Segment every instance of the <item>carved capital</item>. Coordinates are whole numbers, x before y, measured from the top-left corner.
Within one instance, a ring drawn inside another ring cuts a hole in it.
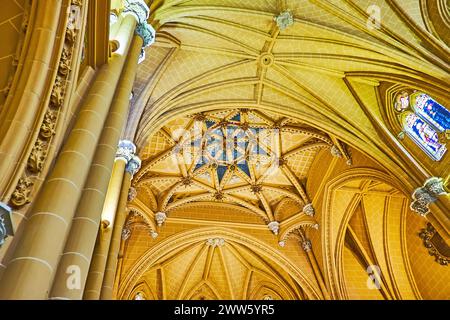
[[[336,145],[334,145],[330,148],[330,152],[333,157],[341,158],[343,157],[342,153]]]
[[[276,235],[278,235],[280,227],[280,223],[276,221],[273,221],[268,224],[268,227],[270,231],[271,231]]]
[[[310,252],[312,249],[312,244],[310,240],[308,239],[304,239],[306,240],[301,241],[301,245],[302,247],[305,252]]]
[[[132,159],[136,151],[136,147],[133,142],[132,142],[128,140],[120,140],[119,143],[118,148],[116,154],[116,160],[122,159],[123,160],[127,163]]]
[[[410,206],[411,210],[412,210],[418,213],[422,216],[426,216],[429,212],[429,204],[436,201],[439,196],[448,194],[445,191],[442,178],[433,177],[428,179],[422,187],[418,188],[414,191],[412,196],[413,200]]]
[[[139,157],[135,155],[133,155],[131,159],[128,162],[126,168],[126,172],[130,173],[132,177],[136,174],[141,167],[141,161]]]
[[[163,212],[159,212],[155,214],[155,219],[158,226],[162,226],[166,220],[167,216],[166,217],[166,213]]]
[[[142,24],[146,22],[149,16],[150,10],[144,0],[125,0],[124,8],[123,13],[124,16],[129,15],[134,16],[138,24]]]
[[[122,230],[122,234],[121,236],[124,241],[128,240],[131,235],[131,230],[129,226],[125,226]]]
[[[313,217],[315,213],[314,207],[313,207],[312,203],[310,203],[306,204],[303,208],[303,213],[309,216]]]
[[[142,38],[143,42],[143,48],[145,48],[153,44],[155,40],[155,33],[156,33],[154,29],[150,24],[146,23],[141,23],[143,24],[139,24],[136,28],[135,33]]]

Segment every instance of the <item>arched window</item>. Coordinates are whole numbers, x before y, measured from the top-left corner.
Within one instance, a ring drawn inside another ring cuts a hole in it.
[[[447,150],[446,141],[450,135],[450,111],[436,101],[428,95],[422,92],[415,92],[411,94],[407,91],[403,91],[396,96],[395,107],[396,111],[400,113],[400,119],[405,133],[424,151],[435,161],[441,160]]]

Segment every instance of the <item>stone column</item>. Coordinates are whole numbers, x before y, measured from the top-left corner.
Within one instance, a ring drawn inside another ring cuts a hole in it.
[[[113,230],[115,224],[115,220],[119,199],[121,193],[125,170],[129,162],[133,159],[136,149],[133,143],[127,140],[123,140],[119,143],[119,147],[111,178],[109,183],[103,208],[101,215],[101,224],[90,266],[84,293],[84,299],[99,299],[101,287],[103,280],[106,263]]]
[[[303,235],[301,235],[302,239],[300,243],[303,249],[306,253],[309,261],[313,269],[314,274],[318,282],[320,288],[325,299],[326,300],[330,300],[331,298],[329,294],[323,279],[322,274],[319,267],[316,259],[315,256],[312,251],[312,244],[310,240],[308,239]]]
[[[29,214],[29,218],[24,228],[21,240],[18,244],[12,257],[7,266],[0,283],[0,299],[47,299],[51,283],[69,231],[69,227],[71,223],[85,184],[103,126],[109,111],[116,87],[121,74],[136,25],[136,19],[132,16],[127,16],[123,21],[118,34],[120,49],[115,52],[108,63],[100,68],[80,110],[77,120],[62,149],[54,166],[42,188]]]
[[[113,297],[113,289],[118,260],[118,256],[121,242],[122,231],[127,215],[126,208],[132,179],[135,173],[140,169],[141,161],[137,156],[134,156],[127,166],[117,209],[116,218],[114,224],[111,242],[110,244],[106,267],[100,297],[103,300],[111,300]]]

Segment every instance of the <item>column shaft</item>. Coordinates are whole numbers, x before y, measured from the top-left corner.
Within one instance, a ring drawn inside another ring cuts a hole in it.
[[[123,43],[121,50],[114,54],[109,63],[101,68],[81,108],[73,129],[68,138],[31,211],[21,240],[16,247],[13,257],[9,262],[0,283],[0,299],[43,299],[47,298],[53,276],[67,237],[70,224],[74,215],[97,145],[98,140],[111,104],[116,86],[120,76],[136,24],[136,20],[132,17],[126,17],[120,32]]]
[[[111,180],[108,189],[102,214],[102,218],[108,217],[109,225],[101,227],[94,250],[84,293],[84,299],[91,300],[99,300],[101,288],[104,276],[110,243],[115,222],[114,223],[116,212],[117,212],[118,202],[121,192],[125,169],[125,162],[120,160],[115,163]]]
[[[58,267],[50,297],[56,299],[81,299],[82,297],[97,236],[103,207],[117,148],[121,133],[126,122],[129,103],[129,99],[137,68],[137,63],[142,45],[142,39],[135,35],[119,84],[98,145],[85,187],[74,218],[72,222],[71,230],[62,256]],[[66,271],[73,265],[80,267],[80,286],[76,289],[67,287],[66,282],[70,274]]]
[[[110,246],[107,261],[101,292],[100,298],[103,300],[111,300],[113,297],[113,287],[115,278],[115,274],[117,269],[118,257],[121,241],[121,237],[123,226],[125,222],[127,214],[126,210],[126,206],[128,199],[128,195],[132,177],[130,173],[127,171],[124,178],[122,190],[120,197],[116,216],[116,220],[114,224],[113,232]]]
[[[307,254],[309,260],[313,269],[314,273],[322,292],[325,299],[326,300],[331,300],[331,298],[329,294],[323,279],[322,274],[320,270],[315,257],[312,251],[308,251]]]

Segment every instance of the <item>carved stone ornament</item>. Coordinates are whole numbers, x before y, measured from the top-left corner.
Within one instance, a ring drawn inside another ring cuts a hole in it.
[[[211,238],[206,241],[206,245],[214,247],[220,247],[224,245],[225,244],[225,240],[222,238]]]
[[[55,133],[55,129],[57,117],[57,112],[52,110],[48,110],[45,115],[44,118],[40,131],[40,136],[46,140],[50,139]]]
[[[145,1],[143,0],[125,0],[124,8],[123,13],[124,16],[129,15],[131,15],[135,17],[138,24],[144,24],[147,20],[149,16],[150,10]]]
[[[341,158],[343,157],[342,153],[336,145],[333,145],[330,149],[330,153],[331,153],[333,157]]]
[[[310,252],[312,249],[312,244],[310,240],[306,239],[301,242],[302,247],[305,252]]]
[[[142,38],[143,42],[143,48],[149,47],[151,45],[155,42],[155,33],[156,33],[154,29],[150,24],[146,23],[141,23],[143,24],[139,24],[136,28],[135,33]]]
[[[293,25],[294,21],[293,15],[291,11],[287,10],[282,12],[278,15],[278,16],[274,18],[274,20],[279,28],[280,30],[284,30],[290,26]]]
[[[133,157],[136,151],[136,147],[133,142],[132,142],[128,140],[121,140],[120,142],[119,140],[118,148],[116,154],[116,160],[118,159],[122,159],[126,161],[128,163]]]
[[[435,257],[435,261],[442,265],[447,266],[450,262],[450,247],[429,222],[426,227],[427,228],[422,229],[418,236],[423,240],[423,245],[427,248],[430,255]]]
[[[30,202],[29,198],[33,184],[32,180],[28,177],[23,177],[21,178],[20,178],[15,190],[12,195],[10,201],[12,205],[16,207],[20,207]]]
[[[36,142],[28,159],[27,165],[27,169],[31,172],[34,173],[38,173],[42,171],[45,161],[47,154],[47,144],[44,142],[38,139]]]
[[[15,234],[14,233],[11,214],[12,210],[5,204],[0,202],[0,247],[3,245],[5,240],[7,236],[12,236]]]
[[[312,204],[310,203],[306,204],[303,208],[303,213],[309,216],[313,217],[315,213],[315,211]]]
[[[410,206],[411,210],[418,213],[422,216],[426,216],[429,212],[429,204],[436,201],[439,196],[448,194],[445,191],[442,178],[433,177],[428,179],[422,187],[415,190],[412,196],[413,200]]]
[[[133,155],[131,159],[128,162],[126,166],[126,172],[130,173],[132,177],[138,172],[141,167],[141,161],[139,157],[135,155]]]
[[[270,231],[271,231],[276,235],[278,235],[280,227],[280,223],[276,221],[273,221],[268,224],[268,227]]]
[[[163,212],[159,212],[155,214],[155,219],[158,226],[162,226],[166,220],[167,216],[166,217],[166,213]]]
[[[129,226],[125,226],[122,230],[122,240],[126,241],[127,240],[128,240],[131,235],[131,230]]]
[[[136,197],[137,195],[137,191],[134,187],[130,187],[129,190],[128,195],[128,199],[127,197],[128,202],[129,202],[133,201]]]
[[[153,230],[150,230],[150,237],[151,235],[152,239],[156,239],[157,238],[159,234]]]

